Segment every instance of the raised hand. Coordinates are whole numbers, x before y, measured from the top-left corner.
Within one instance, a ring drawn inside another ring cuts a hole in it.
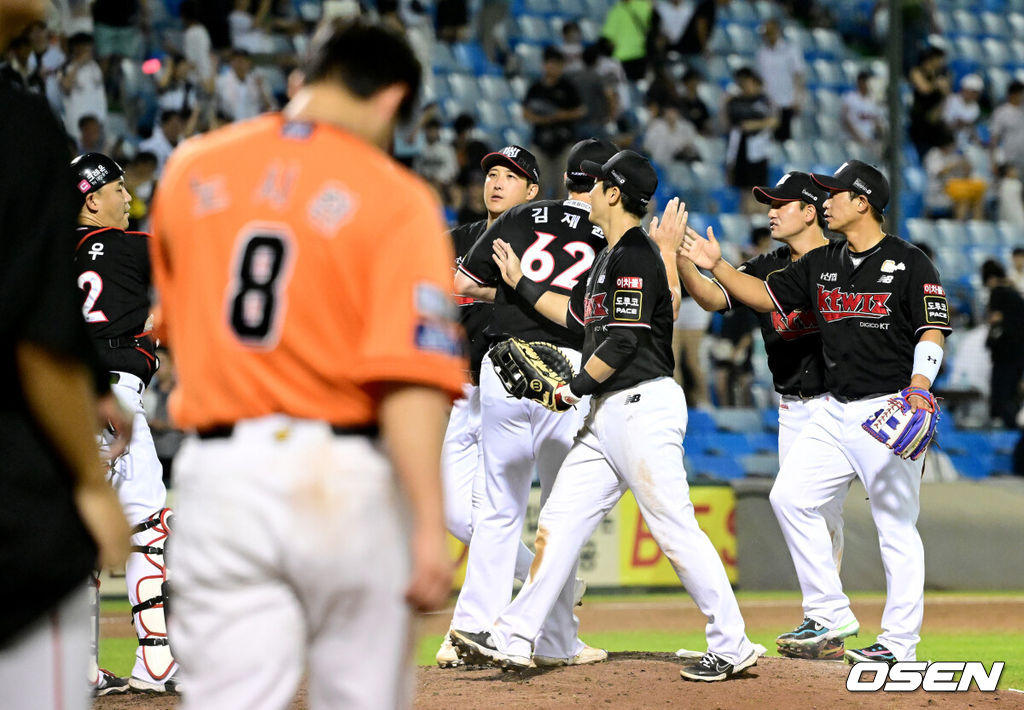
[[[688,213],[685,208],[685,204],[677,198],[672,198],[667,204],[660,220],[655,216],[651,222],[649,234],[662,252],[675,253],[681,245],[687,228]]]
[[[702,237],[698,232],[687,226],[679,252],[681,256],[691,261],[698,267],[711,270],[718,264],[722,257],[721,247],[714,235],[712,227],[707,227],[707,238]]]
[[[503,280],[514,289],[523,275],[520,260],[511,248],[509,244],[499,238],[495,240],[492,246],[493,253],[492,258],[498,266],[501,272]]]

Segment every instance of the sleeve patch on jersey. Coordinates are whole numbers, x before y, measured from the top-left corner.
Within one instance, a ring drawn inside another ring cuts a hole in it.
[[[926,322],[930,324],[938,324],[945,325],[949,323],[949,318],[947,302],[945,296],[924,296]]]
[[[616,285],[618,288],[631,289],[642,289],[643,285],[643,281],[642,277],[623,276],[616,278]]]
[[[642,292],[638,290],[619,290],[614,292],[613,301],[613,308],[612,315],[613,319],[623,321],[639,321],[642,307]]]
[[[945,297],[946,293],[941,285],[927,283],[923,285],[923,290],[925,295],[933,295]]]
[[[419,350],[439,353],[453,357],[462,357],[464,353],[463,340],[461,336],[461,328],[436,322],[429,322],[421,321],[416,325],[415,334],[415,345]]]
[[[454,304],[452,298],[442,289],[431,283],[425,282],[419,282],[414,288],[415,305],[417,313],[421,318],[430,319],[455,320]]]

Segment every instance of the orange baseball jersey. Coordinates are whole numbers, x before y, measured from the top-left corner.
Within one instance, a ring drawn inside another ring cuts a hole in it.
[[[444,231],[440,208],[424,182],[372,145],[335,127],[295,121],[271,114],[187,141],[173,153],[160,183],[153,211],[152,257],[165,334],[175,354],[179,381],[170,401],[171,414],[180,426],[203,429],[273,413],[323,420],[342,426],[368,426],[376,422],[376,384],[389,381],[423,384],[460,396],[466,366],[463,332],[455,321],[451,267],[453,251]]]

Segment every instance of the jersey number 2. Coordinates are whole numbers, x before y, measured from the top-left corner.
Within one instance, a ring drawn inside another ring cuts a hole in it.
[[[98,309],[92,310],[103,289],[103,281],[101,276],[97,272],[89,270],[80,274],[77,283],[80,289],[87,292],[83,303],[82,310],[83,315],[87,323],[93,323],[108,322],[108,318],[102,310]]]
[[[236,260],[237,268],[230,293],[230,326],[239,339],[250,344],[268,346],[274,344],[278,331],[278,323],[283,303],[282,282],[288,255],[289,244],[283,234],[275,234],[262,230],[245,236],[240,245],[240,255]]]
[[[555,257],[546,249],[557,237],[551,234],[535,231],[537,238],[524,252],[521,261],[521,267],[524,274],[533,281],[546,282],[552,276],[555,266]],[[591,267],[595,257],[594,249],[586,242],[574,241],[563,245],[562,250],[578,259],[549,282],[555,287],[572,291],[580,276]]]

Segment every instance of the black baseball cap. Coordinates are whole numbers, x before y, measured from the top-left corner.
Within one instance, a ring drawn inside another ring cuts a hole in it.
[[[885,176],[877,169],[859,160],[851,160],[842,164],[838,170],[831,176],[820,174],[811,174],[812,179],[819,185],[831,193],[849,191],[865,196],[871,206],[880,212],[884,211],[889,199],[889,185]]]
[[[521,146],[509,145],[496,152],[487,153],[481,160],[481,168],[487,172],[492,166],[500,164],[519,172],[531,182],[540,183],[539,169],[536,157],[529,151]]]
[[[617,153],[619,149],[615,144],[603,139],[589,138],[577,142],[571,149],[568,156],[566,172],[570,179],[578,181],[593,179],[593,176],[583,171],[582,166],[583,161],[589,161],[602,165]]]
[[[759,186],[752,188],[753,195],[758,202],[768,205],[775,201],[786,202],[801,200],[820,209],[828,197],[828,193],[813,181],[810,174],[797,171],[791,171],[783,176],[773,188]]]
[[[109,156],[99,153],[86,153],[75,158],[70,165],[73,172],[77,191],[84,196],[100,188],[109,183],[121,179],[124,174],[123,168]]]
[[[581,168],[584,173],[600,180],[608,180],[615,184],[623,193],[640,201],[643,206],[647,206],[658,185],[658,176],[648,159],[631,150],[621,150],[603,164],[588,160],[582,161]]]

